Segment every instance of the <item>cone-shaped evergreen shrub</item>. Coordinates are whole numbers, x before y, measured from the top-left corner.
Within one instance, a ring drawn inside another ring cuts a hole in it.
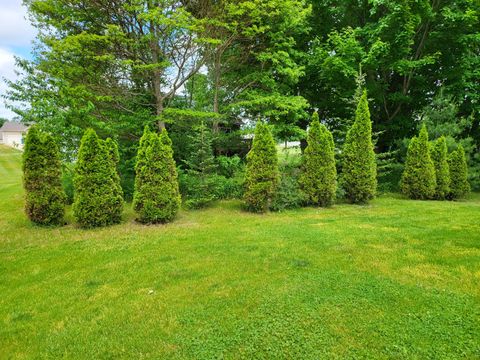
[[[414,137],[409,144],[405,166],[401,181],[401,187],[402,193],[412,199],[432,199],[435,194],[436,185],[435,170],[434,164],[430,155],[427,130],[424,125],[421,130],[418,138]]]
[[[78,159],[75,168],[74,185],[75,191],[73,207],[74,216],[79,225],[83,227],[93,227],[104,226],[120,222],[123,208],[123,199],[116,166],[116,160],[118,160],[118,151],[114,142],[109,141],[107,142],[100,140],[94,130],[88,128],[82,138],[78,155]]]
[[[372,138],[372,126],[368,104],[367,94],[364,90],[356,111],[355,122],[349,130],[346,137],[343,154],[343,172],[342,183],[347,200],[353,203],[366,203],[375,196],[377,184],[376,160]]]
[[[118,147],[116,142],[110,138],[108,138],[104,141],[104,145],[107,151],[109,157],[111,169],[111,174],[112,182],[114,187],[113,190],[116,196],[120,196],[123,199],[123,190],[121,186],[120,176],[118,170],[119,158],[119,154]],[[122,201],[122,207],[121,211],[123,211],[123,200]]]
[[[435,169],[436,186],[435,193],[435,198],[439,200],[444,200],[448,196],[449,192],[450,178],[448,160],[448,152],[445,137],[442,136],[430,145],[430,153]]]
[[[275,142],[271,132],[267,125],[260,121],[257,122],[252,147],[247,156],[244,199],[246,209],[253,212],[264,212],[268,210],[275,193],[279,180],[277,151]]]
[[[173,158],[172,143],[165,128],[159,136],[150,132],[146,129],[142,138],[137,156],[135,189],[134,200],[134,208],[137,214],[137,221],[144,223],[163,223],[172,221],[178,212],[181,201],[179,192],[178,179],[175,162]]]
[[[140,140],[139,145],[137,152],[135,167],[135,177],[134,194],[141,186],[141,181],[143,178],[141,174],[146,164],[146,152],[152,141],[156,136],[155,134],[151,132],[148,126],[145,126],[143,135]],[[134,210],[136,207],[135,202],[135,198],[133,199]]]
[[[465,155],[464,149],[462,145],[459,145],[457,150],[452,151],[449,157],[448,161],[450,173],[450,190],[449,199],[456,199],[461,198],[467,195],[470,191],[470,185],[468,181],[468,168]]]
[[[319,122],[318,114],[314,113],[312,122],[308,131],[307,146],[303,155],[303,159],[302,174],[300,178],[300,183],[302,189],[308,197],[308,202],[314,205],[325,206],[330,206],[335,201],[336,187],[336,167],[334,155],[334,146],[333,137],[329,130],[324,125]]]
[[[61,165],[59,151],[53,137],[48,134],[40,133],[36,126],[32,126],[29,130],[26,137],[23,158],[23,183],[26,195],[26,199],[25,210],[27,215],[32,222],[43,225],[54,225],[63,224],[64,220],[64,212],[66,197],[62,187],[61,178]]]

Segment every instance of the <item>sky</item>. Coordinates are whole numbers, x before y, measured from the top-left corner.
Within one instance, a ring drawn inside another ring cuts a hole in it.
[[[1,96],[4,94],[7,87],[3,79],[6,78],[12,80],[16,78],[14,70],[14,55],[24,58],[31,58],[30,52],[32,47],[32,41],[35,36],[35,30],[30,24],[27,18],[26,10],[22,5],[22,0],[0,0],[0,116],[2,118],[11,119],[15,114],[5,108],[4,100]]]

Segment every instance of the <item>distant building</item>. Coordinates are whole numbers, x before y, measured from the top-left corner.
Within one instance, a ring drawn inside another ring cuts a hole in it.
[[[0,129],[0,143],[11,147],[19,149],[23,149],[24,139],[26,133],[28,129],[28,127],[21,123],[12,121],[6,121]]]

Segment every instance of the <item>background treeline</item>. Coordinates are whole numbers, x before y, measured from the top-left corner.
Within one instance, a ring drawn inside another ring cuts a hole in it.
[[[259,118],[270,124],[276,141],[300,140],[305,150],[310,114],[317,110],[321,122],[332,132],[337,159],[336,170],[340,173],[348,156],[341,151],[353,121],[360,87],[368,90],[380,190],[398,190],[410,138],[425,124],[432,140],[444,135],[448,153],[462,145],[469,169],[470,183],[474,189],[480,188],[480,94],[480,3],[469,0],[344,1],[282,0],[210,1],[135,0],[116,3],[108,1],[27,0],[26,4],[33,23],[39,31],[32,61],[17,59],[18,69],[24,77],[12,84],[6,96],[12,109],[26,122],[35,124],[52,135],[59,145],[66,187],[73,189],[72,163],[81,160],[78,151],[81,138],[86,128],[93,128],[100,138],[112,137],[118,144],[118,169],[124,197],[133,199],[138,145],[145,126],[161,130],[166,127],[171,138],[174,158],[179,168],[180,190],[193,208],[211,200],[196,195],[207,194],[213,199],[240,196],[246,155],[251,145],[251,136],[244,135]],[[291,161],[280,162],[281,183],[286,189],[297,183],[298,169]],[[350,188],[339,186],[340,193]]]

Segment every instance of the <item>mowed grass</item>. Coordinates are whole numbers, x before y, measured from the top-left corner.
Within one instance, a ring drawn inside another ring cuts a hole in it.
[[[277,214],[255,215],[241,211],[239,201],[223,202],[208,210],[182,212],[174,223],[162,226],[143,226],[135,223],[130,209],[123,224],[95,230],[81,230],[72,225],[59,228],[42,228],[31,225],[24,216],[19,153],[0,148],[0,358],[49,358],[114,359],[123,358],[206,359],[367,359],[376,358],[409,359],[479,359],[480,354],[480,198],[477,194],[465,202],[437,202],[407,201],[395,196],[381,197],[368,206],[338,205],[330,209],[304,209]]]

